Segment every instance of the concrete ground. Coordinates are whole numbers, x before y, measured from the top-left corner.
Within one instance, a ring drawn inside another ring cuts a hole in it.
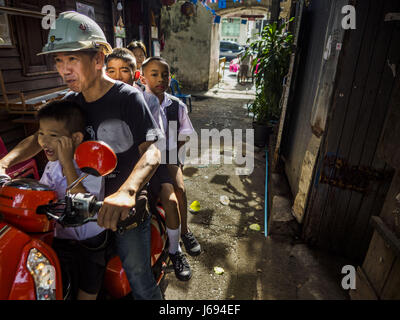
[[[265,151],[257,148],[254,151],[254,171],[249,175],[235,175],[235,164],[190,164],[185,166],[184,172],[189,206],[196,199],[200,204],[200,211],[196,213],[189,213],[189,226],[201,244],[203,252],[197,257],[187,256],[193,272],[192,280],[185,282],[177,280],[173,272],[168,272],[161,285],[166,300],[218,300],[313,299],[348,299],[348,293],[341,288],[341,269],[347,263],[343,259],[331,256],[327,253],[308,248],[293,232],[264,237],[264,202],[266,169]],[[255,90],[251,83],[245,84],[238,84],[235,76],[226,69],[223,81],[207,92],[193,93],[193,112],[189,115],[199,136],[201,129],[251,129],[252,119],[247,112],[246,104],[254,99]],[[285,210],[290,213],[290,193],[282,176],[274,174],[270,179],[269,187],[270,196],[274,199],[272,223],[280,223],[280,211]],[[221,204],[220,196],[227,196],[230,204]],[[255,231],[249,227],[253,224],[259,224],[261,231]],[[213,267],[220,267],[224,270],[223,274],[216,274]],[[232,152],[232,145],[225,144],[225,148]]]

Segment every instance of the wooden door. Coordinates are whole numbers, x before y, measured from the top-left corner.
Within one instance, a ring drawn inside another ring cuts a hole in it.
[[[400,12],[400,2],[396,0],[377,1],[373,0],[357,1],[356,9],[357,19],[356,30],[349,30],[345,36],[339,64],[335,91],[327,125],[327,129],[321,149],[313,186],[304,221],[303,236],[308,242],[354,259],[360,263],[364,257],[372,235],[372,229],[369,223],[371,215],[379,215],[393,176],[393,170],[379,155],[377,151],[389,105],[392,96],[396,75],[391,65],[399,66],[400,58],[400,30],[398,22],[385,22],[386,13]]]

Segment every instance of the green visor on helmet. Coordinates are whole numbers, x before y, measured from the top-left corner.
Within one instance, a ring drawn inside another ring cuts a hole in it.
[[[85,15],[72,11],[67,11],[60,14],[53,24],[56,28],[51,28],[49,32],[47,44],[43,47],[42,52],[37,54],[38,55],[48,54],[60,52],[70,52],[93,49],[96,50],[102,50],[106,55],[112,53],[112,48],[107,41],[103,32],[97,23]]]

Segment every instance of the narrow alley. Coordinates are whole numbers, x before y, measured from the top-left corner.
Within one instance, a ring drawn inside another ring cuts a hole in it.
[[[280,235],[264,238],[264,206],[266,166],[265,150],[255,147],[254,160],[254,171],[248,176],[236,176],[233,164],[186,165],[184,171],[189,206],[196,199],[200,204],[200,211],[189,214],[189,225],[201,244],[203,252],[197,257],[187,256],[193,271],[192,279],[187,282],[178,281],[172,271],[167,274],[162,284],[166,300],[182,300],[237,299],[242,300],[265,299],[347,299],[347,292],[341,288],[341,270],[346,262],[322,252],[313,251],[294,237]],[[222,82],[207,92],[194,93],[193,110],[190,116],[198,135],[201,128],[215,129],[251,129],[253,119],[248,115],[246,104],[254,98],[254,86],[249,82],[245,84],[237,84],[236,75],[225,68],[225,76]],[[284,182],[277,180],[271,193],[289,194]],[[220,196],[226,196],[230,199],[228,205],[221,204]],[[249,227],[255,223],[261,227],[260,231],[254,231]],[[214,267],[223,268],[223,274],[215,274]]]
[[[0,1],[0,300],[73,300],[77,299],[160,300],[159,305],[198,301],[232,304],[262,304],[255,300],[357,300],[400,300],[400,0],[70,0]],[[186,148],[183,174],[173,158]],[[187,202],[189,234],[179,214],[186,206]],[[152,224],[149,232],[146,205],[152,207]],[[180,245],[190,265],[190,271],[177,243],[183,238],[186,246]],[[119,230],[115,242],[104,229]],[[158,215],[154,206],[161,203],[165,214]],[[152,192],[147,203],[144,194],[145,185]],[[72,247],[71,260],[63,255]],[[202,249],[201,255],[189,256],[198,253],[197,239]],[[188,120],[182,100],[190,111]],[[152,311],[161,312],[154,301]],[[182,137],[189,138],[181,149]],[[82,153],[89,162],[79,160]],[[156,146],[160,145],[161,161]]]

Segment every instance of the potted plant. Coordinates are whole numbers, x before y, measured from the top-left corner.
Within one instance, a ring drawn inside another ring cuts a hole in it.
[[[249,111],[253,113],[253,127],[255,131],[255,144],[262,147],[266,142],[273,122],[279,120],[281,109],[280,103],[283,87],[283,80],[288,71],[289,61],[292,48],[293,35],[286,31],[286,27],[293,19],[292,17],[288,22],[278,26],[276,22],[268,25],[263,29],[258,40],[251,43],[246,51],[245,56],[255,52],[256,56],[253,60],[252,71],[255,75],[256,97],[252,104],[250,104]]]

